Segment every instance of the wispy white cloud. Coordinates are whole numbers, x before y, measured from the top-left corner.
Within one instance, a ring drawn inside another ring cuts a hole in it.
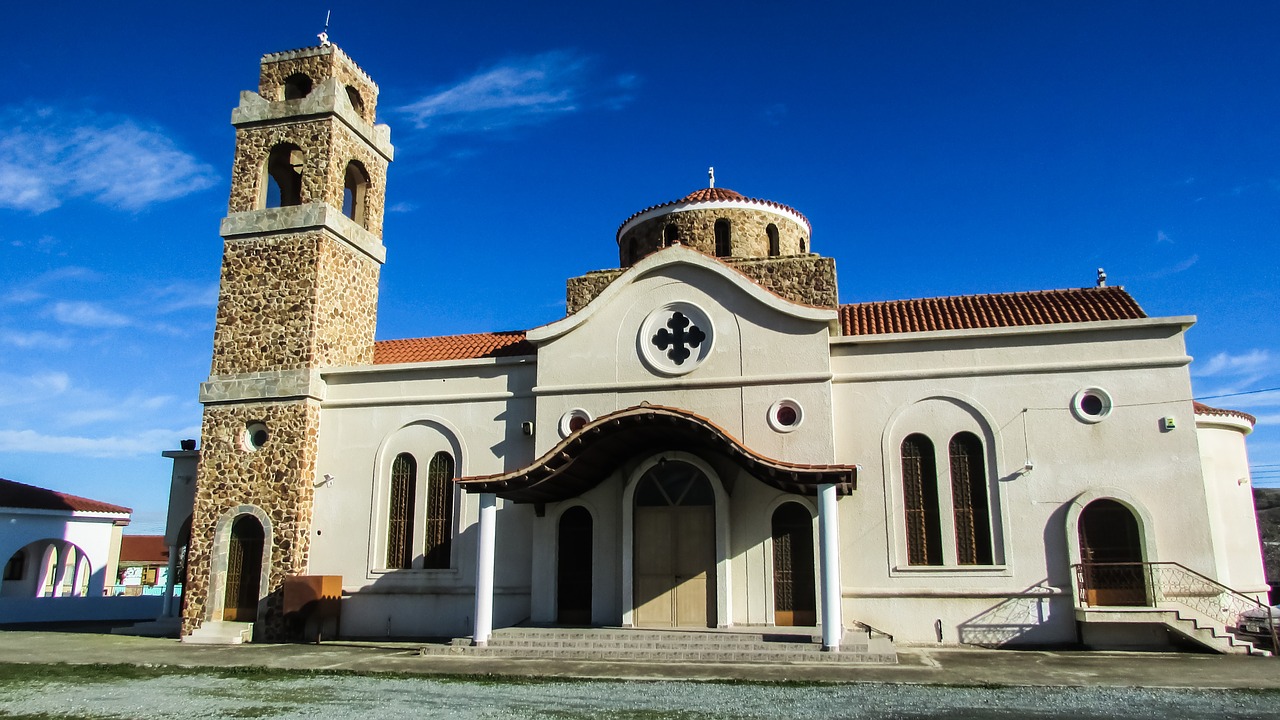
[[[97,458],[119,458],[152,455],[173,447],[182,438],[197,437],[200,429],[197,425],[176,430],[162,429],[145,430],[124,435],[100,436],[60,435],[48,434],[32,430],[0,430],[0,452],[18,452],[66,455]]]
[[[590,57],[567,51],[553,51],[530,56],[513,58],[484,69],[452,85],[440,88],[401,108],[417,127],[436,135],[465,134],[538,124],[593,106],[616,109],[630,102],[632,89],[638,81],[634,75],[624,75],[609,79],[599,79]]]
[[[1264,375],[1276,369],[1277,362],[1268,349],[1253,349],[1245,353],[1235,354],[1220,351],[1203,364],[1197,363],[1192,370],[1192,375],[1200,377],[1223,376],[1251,376]]]
[[[1162,230],[1157,230],[1156,238],[1156,242],[1164,244],[1164,243],[1171,244],[1175,241],[1166,233]]]
[[[103,307],[98,303],[79,301],[61,301],[53,304],[49,309],[49,313],[54,319],[63,324],[88,328],[119,328],[131,325],[133,321],[126,316]]]
[[[0,109],[0,207],[36,213],[47,212],[73,197],[87,197],[100,204],[135,211],[157,202],[174,199],[212,186],[218,179],[211,167],[181,149],[159,128],[145,127],[131,118],[29,105]]]
[[[0,328],[0,344],[23,349],[65,349],[71,346],[72,342],[70,338],[42,331],[25,331]]]
[[[1198,263],[1199,257],[1197,253],[1173,265],[1158,269],[1143,276],[1148,279],[1156,279],[1166,277],[1184,272]]]
[[[195,308],[211,308],[216,307],[218,298],[219,286],[217,282],[207,283],[193,283],[179,282],[157,288],[150,292],[154,299],[153,311],[159,314],[167,314],[183,310]]]
[[[25,376],[6,373],[0,375],[0,406],[36,403],[66,392],[71,386],[70,377],[64,372],[46,371]]]

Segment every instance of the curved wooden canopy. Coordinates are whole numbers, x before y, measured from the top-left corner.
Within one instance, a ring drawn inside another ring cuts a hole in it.
[[[835,484],[840,495],[849,495],[856,486],[856,466],[795,464],[768,458],[752,451],[709,420],[693,413],[675,408],[643,405],[622,410],[599,418],[570,435],[533,463],[522,469],[502,474],[461,478],[455,480],[466,492],[489,493],[517,502],[545,503],[569,499],[593,488],[611,474],[624,457],[666,451],[715,451],[727,457],[760,481],[785,492],[815,496],[820,485]]]

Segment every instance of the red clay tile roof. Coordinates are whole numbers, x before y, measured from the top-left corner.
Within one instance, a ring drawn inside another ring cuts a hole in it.
[[[1127,292],[1118,287],[1106,287],[960,296],[851,304],[840,307],[842,333],[846,336],[1023,326],[1146,318],[1146,314]]]
[[[160,535],[123,535],[121,541],[119,559],[121,563],[167,563],[169,553],[164,541],[164,537]]]
[[[1211,415],[1233,417],[1243,419],[1247,421],[1252,425],[1256,425],[1256,417],[1244,412],[1234,410],[1214,408],[1197,401],[1193,402],[1194,409],[1194,413],[1198,415]]]
[[[31,509],[75,511],[106,513],[121,513],[128,514],[132,512],[131,508],[116,505],[20,483],[0,478],[0,507]]]
[[[691,193],[680,199],[648,207],[633,214],[620,224],[618,232],[634,219],[639,216],[654,210],[670,206],[697,202],[736,201],[776,208],[797,215],[811,231],[811,225],[804,215],[792,207],[773,201],[746,197],[735,191],[725,188],[702,188]]]
[[[533,346],[525,340],[526,331],[507,331],[421,338],[380,341],[375,343],[374,364],[389,364],[506,357],[536,354]]]
[[[741,194],[727,188],[716,188],[712,187],[699,189],[682,198],[679,202],[702,202],[717,201],[740,200],[747,200],[747,198]]]

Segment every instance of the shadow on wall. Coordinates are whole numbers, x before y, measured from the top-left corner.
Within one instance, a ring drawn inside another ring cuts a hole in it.
[[[988,647],[999,647],[1013,645],[1063,645],[1065,623],[1073,622],[1071,597],[1048,594],[1055,591],[1046,580],[1024,590],[1026,596],[1009,598],[981,613],[960,623],[958,627],[959,641],[964,644]]]

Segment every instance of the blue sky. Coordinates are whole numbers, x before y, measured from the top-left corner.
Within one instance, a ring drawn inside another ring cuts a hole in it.
[[[1253,392],[1280,387],[1280,249],[1280,53],[1274,52],[1280,5],[1272,2],[1076,2],[847,2],[778,7],[762,3],[125,3],[21,3],[7,9],[4,35],[9,61],[0,113],[0,476],[132,506],[137,510],[131,533],[161,530],[169,466],[159,453],[199,433],[197,385],[208,373],[221,241],[234,139],[228,118],[241,90],[255,89],[260,55],[315,44],[327,8],[332,8],[331,37],[380,83],[379,121],[391,124],[398,156],[390,171],[378,339],[534,327],[563,315],[564,278],[617,264],[614,231],[631,213],[702,187],[712,164],[720,186],[795,206],[812,220],[814,251],[836,258],[843,302],[1088,286],[1101,266],[1153,315],[1198,315],[1187,336],[1197,397],[1252,392],[1207,402],[1252,412],[1261,419],[1249,446],[1257,485],[1280,485],[1280,391]]]

